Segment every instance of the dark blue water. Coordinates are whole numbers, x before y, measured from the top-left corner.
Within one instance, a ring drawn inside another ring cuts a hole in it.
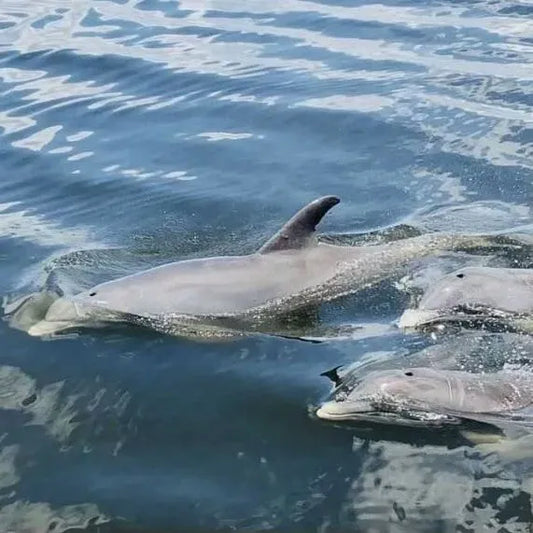
[[[490,231],[531,229],[533,189],[533,7],[528,1],[364,1],[146,0],[1,0],[0,13],[0,294],[23,292],[39,285],[55,260],[75,273],[83,286],[85,263],[65,254],[77,250],[111,249],[100,272],[125,272],[163,259],[253,251],[304,203],[325,193],[343,198],[321,227],[331,233],[361,233],[414,222],[431,229]],[[225,343],[198,343],[133,329],[94,332],[48,343],[0,323],[0,532],[94,531],[182,532],[231,530],[295,532],[482,531],[530,531],[531,521],[530,481],[493,458],[442,442],[425,446],[377,439],[314,420],[308,413],[330,389],[320,372],[375,352],[392,354],[415,350],[421,339],[394,334],[339,339],[320,344],[263,336]],[[331,312],[345,321],[388,324],[400,315],[406,302],[388,286]]]

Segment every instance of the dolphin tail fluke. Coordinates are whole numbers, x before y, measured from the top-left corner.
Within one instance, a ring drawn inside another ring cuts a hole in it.
[[[259,249],[259,253],[263,254],[276,251],[294,249],[300,249],[309,245],[318,224],[329,210],[340,202],[339,198],[335,196],[325,196],[315,200],[304,207],[299,211],[274,235]]]

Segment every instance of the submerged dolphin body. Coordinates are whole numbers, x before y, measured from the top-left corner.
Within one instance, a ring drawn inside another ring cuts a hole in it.
[[[533,404],[533,381],[531,373],[523,370],[504,370],[487,374],[472,373],[456,370],[448,370],[423,367],[372,371],[346,387],[341,381],[335,389],[332,399],[322,404],[316,412],[318,418],[336,421],[340,420],[365,421],[411,425],[424,425],[456,423],[462,420],[486,421],[492,423],[499,418],[511,415],[516,418]],[[523,417],[527,418],[530,413],[526,413]]]
[[[418,257],[446,249],[483,246],[483,239],[473,236],[428,234],[373,246],[340,246],[318,242],[314,239],[315,228],[326,213],[341,200],[334,196],[325,196],[310,203],[293,216],[259,251],[250,255],[215,257],[174,262],[101,284],[73,296],[64,296],[52,303],[43,319],[27,330],[32,335],[48,335],[75,327],[91,327],[104,325],[111,322],[129,322],[138,323],[179,334],[181,328],[192,328],[195,337],[197,323],[202,336],[217,335],[227,327],[227,319],[237,319],[245,324],[255,323],[264,317],[289,312],[348,294],[382,280]]]
[[[512,325],[526,327],[529,322],[523,318],[533,315],[533,269],[477,267],[467,267],[446,275],[425,292],[416,309],[408,309],[402,315],[399,321],[399,326],[405,328],[414,328],[442,321],[473,321],[482,323],[491,319],[504,321],[509,318]]]

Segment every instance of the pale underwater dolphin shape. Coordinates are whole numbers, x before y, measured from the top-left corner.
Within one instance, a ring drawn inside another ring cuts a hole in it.
[[[533,330],[533,269],[482,267],[466,267],[453,272],[443,277],[427,290],[426,290],[416,308],[405,310],[397,324],[404,329],[416,328],[435,323],[461,321],[482,324],[490,320],[523,330]]]
[[[456,423],[466,419],[490,423],[508,417],[518,419],[521,412],[525,412],[524,419],[532,421],[529,409],[533,403],[533,377],[530,372],[522,370],[502,370],[491,373],[473,373],[457,370],[450,370],[425,367],[407,367],[372,371],[357,380],[340,380],[332,395],[332,399],[325,402],[316,410],[316,416],[322,419],[336,421],[345,420],[406,425],[424,425]]]
[[[227,318],[242,320],[246,324],[259,322],[265,317],[290,312],[349,294],[376,283],[395,273],[415,258],[440,251],[495,245],[483,237],[437,233],[420,235],[394,242],[369,246],[341,246],[319,242],[314,237],[316,227],[326,213],[341,200],[334,196],[323,196],[306,205],[255,253],[249,255],[214,257],[177,261],[100,284],[73,296],[60,297],[50,305],[43,319],[27,329],[30,335],[51,335],[71,328],[103,326],[112,322],[140,323],[170,333],[204,337],[227,335]]]

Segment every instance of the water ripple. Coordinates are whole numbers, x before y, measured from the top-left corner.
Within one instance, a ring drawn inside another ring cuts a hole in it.
[[[530,2],[515,0],[440,1],[248,0],[74,0],[9,0],[0,4],[0,286],[2,294],[34,287],[56,266],[74,289],[102,274],[116,275],[170,258],[253,251],[301,205],[318,195],[337,193],[344,201],[323,224],[324,231],[355,234],[408,222],[431,229],[510,231],[533,227],[533,12]],[[378,527],[384,515],[396,526],[410,524],[430,530],[443,526],[481,528],[504,512],[482,484],[458,459],[459,453],[427,448],[427,456],[401,446],[370,444],[357,448],[351,434],[308,420],[304,405],[313,403],[326,387],[317,377],[327,366],[350,362],[370,351],[396,353],[420,341],[379,334],[310,348],[272,340],[243,341],[243,345],[204,347],[144,335],[114,333],[59,343],[38,343],[3,327],[0,378],[7,380],[0,413],[5,432],[0,453],[2,503],[0,521],[4,528],[97,527],[104,514],[124,518],[140,528],[268,528],[333,531],[357,526]],[[389,293],[377,293],[376,310],[357,309],[382,325],[396,308]],[[496,492],[505,500],[513,490],[521,499],[526,485],[513,477],[506,488],[503,477]],[[457,499],[446,503],[434,481],[457,488]],[[485,501],[485,516],[473,516],[477,495]],[[509,504],[517,524],[531,516]],[[340,312],[348,314],[355,312],[348,301]],[[20,403],[35,394],[32,406]]]

